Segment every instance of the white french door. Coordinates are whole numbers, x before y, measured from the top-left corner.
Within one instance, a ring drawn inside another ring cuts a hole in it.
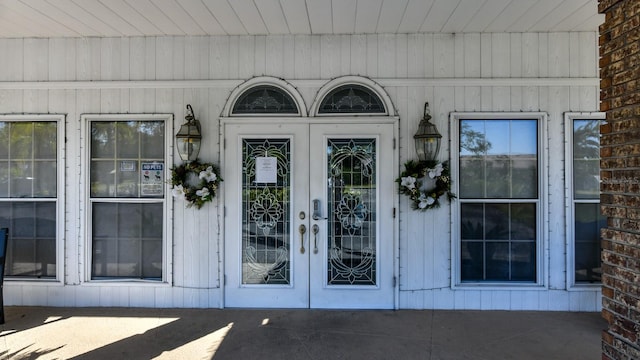
[[[393,175],[397,166],[393,141],[396,131],[396,123],[389,120],[370,120],[366,123],[347,123],[335,120],[289,120],[260,118],[255,120],[237,119],[223,119],[224,148],[225,250],[225,307],[325,308],[394,308],[394,252],[395,244],[394,215],[395,188]]]

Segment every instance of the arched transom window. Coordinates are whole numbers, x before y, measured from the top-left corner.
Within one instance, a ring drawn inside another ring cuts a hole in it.
[[[368,113],[378,114],[379,113],[387,113],[383,102],[378,95],[368,88],[357,84],[347,84],[338,87],[328,93],[322,100],[318,109],[318,114],[345,114]]]
[[[299,110],[292,96],[278,87],[270,85],[258,85],[247,90],[239,96],[233,107],[231,114],[234,115],[259,114],[298,114]]]

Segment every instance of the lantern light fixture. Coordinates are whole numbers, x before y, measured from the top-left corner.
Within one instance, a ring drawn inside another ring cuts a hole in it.
[[[435,125],[430,122],[431,118],[429,106],[429,102],[425,102],[424,111],[424,115],[419,123],[417,132],[414,136],[415,146],[417,155],[420,162],[431,161],[435,161],[438,155],[440,147],[442,135],[438,131]]]
[[[179,155],[182,161],[189,162],[196,160],[200,151],[202,135],[201,134],[200,122],[195,118],[191,104],[186,104],[187,112],[185,118],[186,122],[180,128],[178,132],[175,136]]]

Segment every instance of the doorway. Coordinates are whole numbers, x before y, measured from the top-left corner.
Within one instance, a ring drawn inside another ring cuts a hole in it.
[[[395,296],[395,188],[394,177],[397,167],[397,151],[394,146],[397,130],[397,119],[375,117],[354,119],[316,118],[283,119],[262,117],[249,119],[222,119],[222,132],[224,139],[223,159],[225,214],[224,225],[225,307],[297,308],[393,308]]]

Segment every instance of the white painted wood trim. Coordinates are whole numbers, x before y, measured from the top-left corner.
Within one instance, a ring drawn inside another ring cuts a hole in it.
[[[210,80],[137,80],[125,81],[121,80],[111,81],[0,81],[0,90],[72,90],[95,89],[187,89],[210,88],[236,88],[246,80],[244,79],[214,79]],[[434,86],[438,87],[457,86],[519,86],[530,87],[553,86],[599,86],[600,79],[596,77],[583,77],[577,78],[559,77],[557,78],[377,78],[372,78],[372,80],[384,87],[411,87]],[[289,80],[294,87],[321,87],[330,80],[306,79]]]

